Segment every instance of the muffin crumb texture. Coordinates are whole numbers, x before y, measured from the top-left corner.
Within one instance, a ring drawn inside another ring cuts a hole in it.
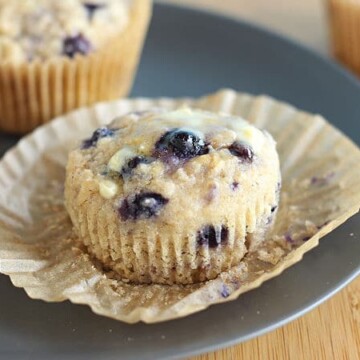
[[[18,0],[0,0],[0,61],[9,61],[13,63],[20,63],[37,59],[46,60],[52,57],[61,55],[72,58],[78,54],[86,55],[106,45],[108,39],[125,29],[129,20],[129,9],[131,4],[131,0]]]
[[[248,252],[256,249],[264,240],[274,221],[278,206],[281,179],[275,143],[270,134],[256,128],[241,118],[225,114],[218,114],[184,107],[173,111],[155,110],[129,114],[114,120],[109,126],[98,129],[76,149],[69,154],[65,190],[66,206],[77,234],[90,253],[108,269],[115,271],[122,278],[135,283],[188,284],[209,280],[239,264]]]

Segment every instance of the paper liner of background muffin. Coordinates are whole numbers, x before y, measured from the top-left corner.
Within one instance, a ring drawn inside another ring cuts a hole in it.
[[[332,41],[332,46],[334,54],[338,59],[352,70],[356,72],[359,76],[360,74],[360,4],[358,1],[348,0],[327,0],[328,12],[330,24],[330,30]]]
[[[360,206],[360,150],[344,135],[319,116],[309,114],[265,96],[254,97],[229,90],[224,90],[197,100],[146,99],[122,100],[77,111],[43,126],[19,142],[17,146],[6,154],[0,164],[0,272],[9,275],[15,286],[24,288],[30,297],[47,301],[69,301],[89,305],[95,313],[130,323],[141,321],[152,323],[182,317],[204,309],[213,304],[236,299],[240,294],[260,286],[263,282],[280,274],[284,269],[301,260],[303,254],[316,246],[321,238],[358,211]],[[119,279],[112,273],[105,273],[99,263],[95,262],[88,256],[75,237],[69,218],[64,208],[63,187],[67,154],[81,139],[88,136],[93,129],[109,122],[115,117],[131,111],[137,111],[155,107],[175,108],[184,103],[199,108],[236,114],[245,118],[258,127],[267,129],[276,139],[281,162],[282,186],[280,206],[274,228],[263,247],[246,256],[240,265],[210,281],[187,286],[149,285],[135,285]]]
[[[79,55],[72,59],[63,56],[51,58],[47,61],[37,60],[22,64],[0,63],[0,130],[16,133],[25,133],[57,116],[83,106],[90,105],[96,102],[116,99],[127,95],[132,85],[151,14],[152,0],[133,0],[128,26],[120,33],[113,37],[99,50],[84,56]]]

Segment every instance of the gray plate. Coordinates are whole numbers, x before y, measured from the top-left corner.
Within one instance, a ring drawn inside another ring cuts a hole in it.
[[[85,306],[73,305],[68,302],[53,304],[30,300],[22,290],[12,287],[7,277],[0,276],[0,358],[73,359],[139,359],[183,357],[240,342],[274,329],[303,314],[326,299],[360,273],[360,217],[356,216],[322,240],[320,246],[306,255],[303,261],[287,270],[280,276],[266,283],[260,288],[241,296],[237,301],[212,307],[208,310],[183,319],[156,325],[139,324],[130,326],[95,315]],[[225,86],[256,94],[266,93],[310,111],[321,113],[356,141],[360,143],[360,87],[356,80],[332,63],[287,40],[248,24],[198,11],[156,4],[153,21],[133,95],[154,96],[201,95]],[[0,141],[2,150],[16,142],[16,138],[2,135]]]

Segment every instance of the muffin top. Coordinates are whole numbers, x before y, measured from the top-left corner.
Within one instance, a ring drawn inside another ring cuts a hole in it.
[[[81,168],[90,170],[98,183],[99,193],[105,199],[111,199],[116,201],[126,198],[118,208],[120,218],[124,221],[139,220],[158,216],[170,198],[179,197],[176,207],[187,211],[190,217],[196,215],[199,209],[207,204],[214,204],[222,198],[244,189],[244,185],[248,183],[250,188],[256,188],[253,182],[259,170],[274,166],[270,173],[278,174],[277,156],[273,139],[267,132],[258,129],[240,118],[187,108],[181,108],[173,111],[157,110],[131,114],[117,119],[108,127],[101,128],[95,131],[91,138],[84,141],[78,155]],[[191,192],[197,200],[192,204],[187,204],[188,200],[182,198],[182,194]],[[263,176],[259,181],[267,182],[267,177]],[[172,221],[169,214],[168,222]]]
[[[85,55],[99,48],[105,44],[108,38],[122,31],[126,26],[129,20],[129,8],[132,0],[12,0],[0,0],[0,60],[20,63],[36,59],[45,60],[55,56],[63,55],[71,58],[78,54]]]

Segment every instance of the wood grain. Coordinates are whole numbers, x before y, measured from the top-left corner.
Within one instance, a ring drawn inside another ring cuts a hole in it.
[[[280,360],[284,359],[297,360],[309,359],[320,360],[360,360],[360,276],[339,293],[323,304],[304,316],[277,330],[245,343],[215,352],[191,358],[191,360],[210,360],[237,359],[251,360],[255,359],[268,360]],[[185,0],[162,0],[164,1],[209,8],[233,15],[237,15],[283,33],[303,42],[307,46],[315,48],[323,53],[327,53],[326,26],[322,2],[317,0],[288,1],[280,0]]]
[[[288,359],[295,360],[311,359],[318,360],[360,360],[360,276],[348,286],[332,298],[309,313],[285,326],[260,337],[239,345],[215,352],[191,358],[191,360],[207,360],[240,359],[249,360],[253,359],[276,360]]]

